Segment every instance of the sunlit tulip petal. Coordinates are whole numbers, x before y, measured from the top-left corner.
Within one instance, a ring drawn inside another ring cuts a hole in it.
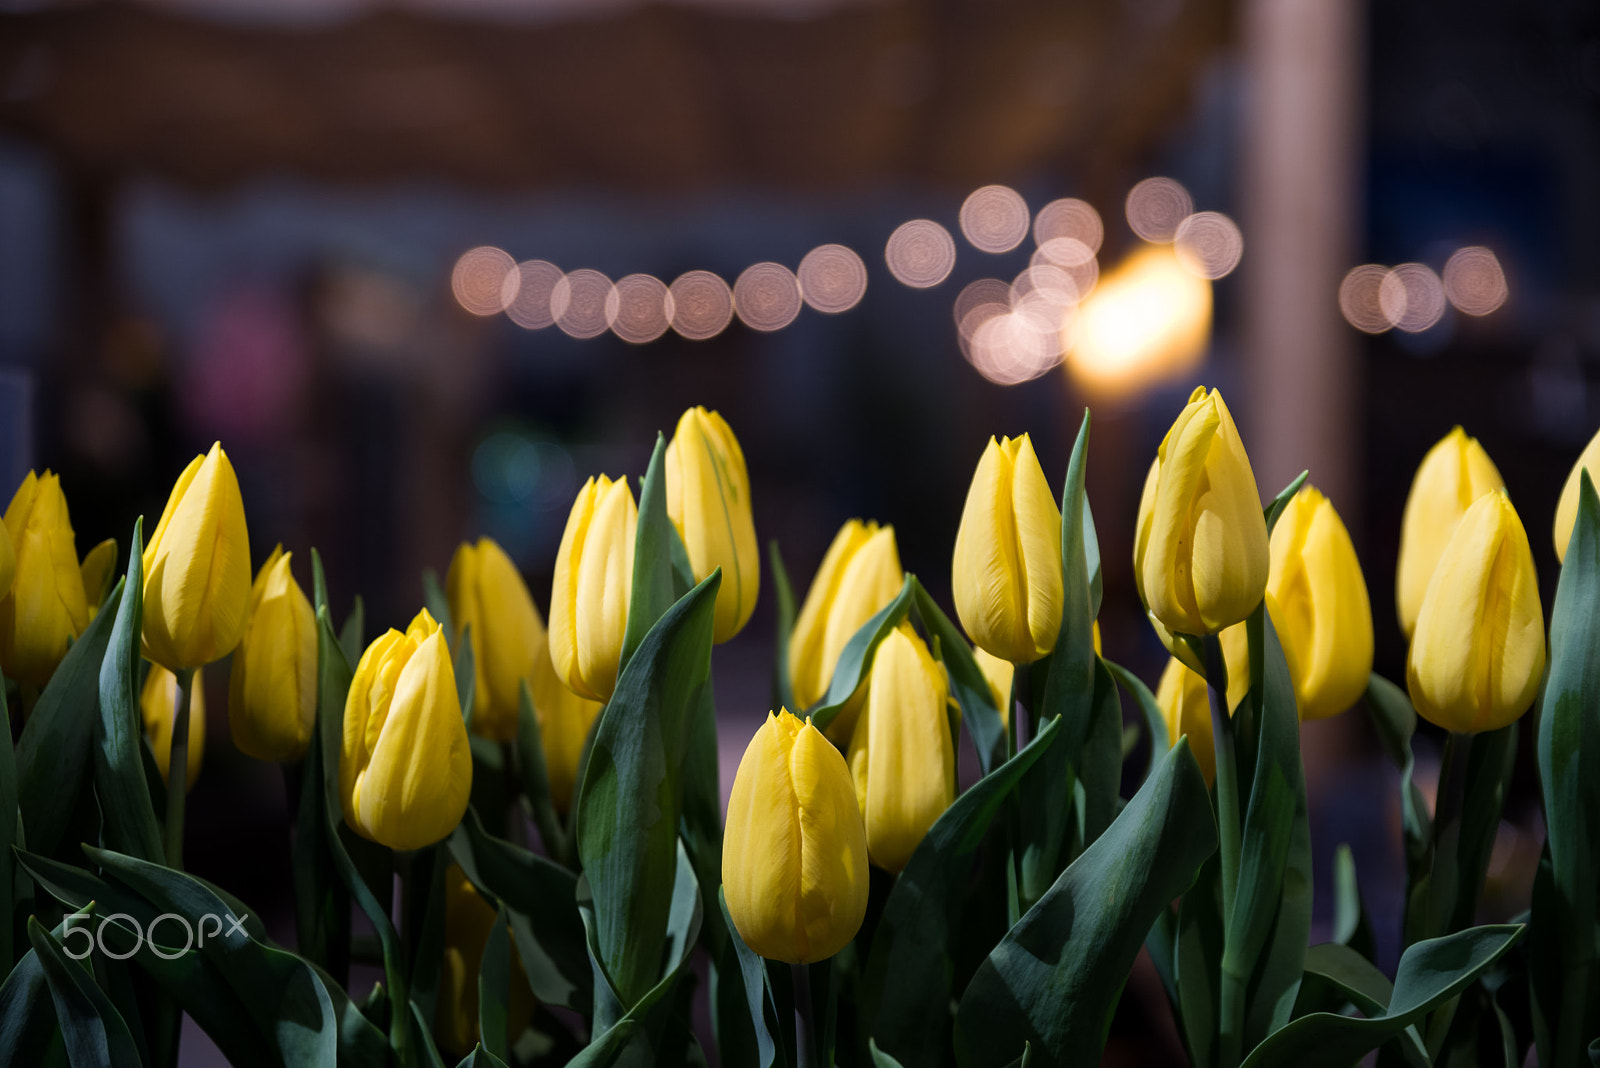
[[[1167,725],[1169,747],[1176,744],[1180,737],[1187,735],[1190,740],[1190,748],[1209,786],[1215,780],[1215,752],[1207,683],[1204,678],[1175,658],[1170,660],[1161,677],[1156,694],[1156,699]]]
[[[1588,470],[1592,481],[1600,486],[1600,432],[1596,432],[1569,473],[1560,496],[1554,520],[1553,535],[1558,561],[1563,562],[1576,520],[1579,499],[1580,477],[1583,470]]]
[[[149,668],[140,696],[141,720],[164,783],[169,782],[171,754],[179,687],[176,675],[156,663]],[[201,672],[197,669],[192,677],[186,761],[186,793],[193,788],[202,767],[205,744],[205,704]]]
[[[453,556],[446,580],[446,591],[455,632],[451,646],[458,646],[469,626],[475,671],[472,731],[498,743],[514,740],[517,731],[520,685],[524,681],[532,682],[535,662],[542,646],[548,659],[548,640],[545,628],[518,569],[501,547],[490,538],[480,538],[476,544],[462,543]]]
[[[13,553],[14,569],[8,593],[0,601],[0,668],[9,677],[40,688],[48,681],[73,640],[83,632],[89,617],[67,504],[57,476],[47,470],[41,478],[30,471],[7,507],[4,522]]]
[[[753,613],[759,589],[760,556],[753,523],[750,483],[743,452],[731,429],[719,413],[698,406],[684,412],[665,454],[665,488],[668,514],[683,542],[696,581],[702,581],[720,566],[723,574],[715,609],[714,642],[726,642],[740,631]]]
[[[586,481],[571,510],[557,555],[550,608],[549,649],[558,676],[574,692],[591,700],[606,701],[615,687],[631,594],[637,508],[625,478],[614,482],[605,476]]]
[[[230,729],[235,746],[251,757],[267,761],[293,761],[303,756],[309,746],[317,702],[317,640],[315,616],[310,602],[290,571],[291,556],[278,546],[262,567],[251,589],[245,633],[232,659],[228,710]]]
[[[1416,471],[1404,508],[1396,577],[1396,600],[1401,629],[1408,639],[1412,636],[1433,572],[1459,520],[1478,498],[1505,485],[1500,474],[1480,444],[1458,426],[1430,449]]]

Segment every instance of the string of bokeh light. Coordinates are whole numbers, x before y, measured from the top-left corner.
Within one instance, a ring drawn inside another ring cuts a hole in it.
[[[1346,321],[1358,330],[1375,335],[1395,329],[1408,333],[1422,333],[1441,322],[1449,306],[1471,317],[1485,317],[1504,305],[1510,294],[1504,271],[1494,251],[1480,245],[1458,248],[1446,261],[1442,276],[1424,263],[1406,263],[1391,268],[1376,264],[1363,264],[1351,269],[1342,280],[1338,293],[1339,308]]]

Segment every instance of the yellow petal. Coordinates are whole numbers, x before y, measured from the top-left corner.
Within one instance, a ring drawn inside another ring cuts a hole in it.
[[[452,561],[445,585],[457,642],[470,625],[476,679],[472,730],[494,741],[507,742],[516,737],[520,684],[532,679],[536,650],[544,645],[548,657],[548,637],[519,570],[501,547],[490,538],[480,538],[476,545],[460,545]]]
[[[1480,444],[1457,426],[1429,450],[1416,472],[1404,506],[1396,580],[1396,601],[1401,630],[1411,639],[1420,609],[1436,566],[1459,520],[1480,496],[1505,486],[1502,477]]]
[[[1019,539],[1014,508],[1012,455],[991,438],[981,457],[969,487],[953,552],[952,589],[958,618],[973,643],[1012,663],[1031,663],[1035,658],[1035,646],[1027,624],[1028,583],[1019,551]]]
[[[975,647],[973,651],[974,659],[983,673],[996,707],[999,711],[1003,725],[1008,726],[1012,702],[1011,695],[1015,668],[1011,662],[996,657],[979,647]]]
[[[697,406],[683,413],[665,455],[665,476],[668,513],[683,541],[696,581],[704,580],[719,566],[724,570],[715,609],[714,642],[726,642],[741,630],[753,612],[759,588],[759,549],[754,531],[749,478],[742,449],[721,414]]]
[[[1210,715],[1209,694],[1205,680],[1176,659],[1171,659],[1164,671],[1158,686],[1156,699],[1168,726],[1169,747],[1175,745],[1180,737],[1188,735],[1191,749],[1208,785],[1214,783],[1215,769],[1214,742]]]
[[[603,475],[584,484],[570,515],[556,561],[549,635],[551,656],[558,674],[573,691],[592,700],[607,700],[615,685],[630,598],[637,510],[625,478],[613,482]]]
[[[797,615],[790,639],[789,664],[794,693],[802,708],[810,708],[823,698],[831,678],[834,664],[826,660],[824,649],[829,618],[846,566],[864,543],[880,529],[875,522],[850,519],[837,532],[820,565]]]
[[[823,692],[827,692],[845,646],[863,625],[891,602],[901,589],[904,580],[893,526],[883,526],[868,538],[845,566],[829,611],[824,633],[821,657]],[[859,688],[829,726],[827,736],[842,745],[848,742],[865,695],[864,688]]]
[[[1040,466],[1029,435],[1023,434],[1021,438],[1005,443],[1012,456],[1011,500],[1026,591],[1026,622],[1034,659],[1039,659],[1053,651],[1058,636],[1063,608],[1063,582],[1060,512]]]
[[[179,694],[178,681],[174,674],[157,664],[152,664],[148,672],[140,697],[141,719],[164,783],[170,782],[171,747],[174,733],[176,706]],[[198,777],[203,760],[205,742],[205,712],[204,689],[200,671],[196,670],[192,678],[186,765],[186,792],[192,789]]]
[[[232,659],[229,697],[229,723],[235,746],[248,755],[266,761],[290,761],[302,758],[310,744],[317,701],[317,641],[315,617],[310,602],[290,571],[291,556],[278,547],[264,564],[251,589],[245,633]]]
[[[14,554],[14,570],[9,591],[0,602],[0,665],[9,676],[39,688],[46,684],[71,643],[85,629],[89,617],[66,500],[57,477],[47,470],[41,478],[30,472],[7,508],[5,523]]]
[[[1560,496],[1554,520],[1553,537],[1558,561],[1563,562],[1577,517],[1581,471],[1588,470],[1592,481],[1600,488],[1600,432],[1597,432],[1587,445],[1569,473]]]

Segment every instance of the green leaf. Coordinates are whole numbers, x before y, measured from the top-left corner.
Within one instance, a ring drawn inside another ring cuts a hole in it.
[[[595,905],[595,937],[606,972],[625,1009],[637,1003],[655,984],[660,973],[659,949],[668,920],[669,904],[658,891],[668,884],[677,861],[679,821],[684,807],[683,776],[696,714],[709,680],[713,612],[721,578],[720,569],[673,605],[645,637],[619,678],[615,692],[602,711],[577,803],[576,840]]]
[[[0,984],[0,1050],[4,1050],[12,1063],[22,1065],[42,1065],[55,1062],[65,1063],[53,1005],[38,954],[30,948]],[[59,939],[65,927],[58,925],[53,934]]]
[[[1264,510],[1269,536],[1281,515],[1289,503],[1307,481],[1309,471],[1303,471],[1282,490],[1269,503]]]
[[[480,1050],[486,1050],[498,1058],[505,1058],[510,1043],[518,1036],[509,1034],[508,1011],[510,1000],[510,942],[506,912],[503,903],[497,910],[497,915],[485,945],[478,977]]]
[[[1024,776],[1058,742],[1064,731],[1060,720],[1051,720],[1029,745],[965,792],[935,821],[896,880],[885,903],[862,978],[861,1012],[864,1030],[894,1055],[912,1064],[938,1064],[951,1041],[947,1023],[953,978],[951,962],[960,932],[964,896],[989,826]]]
[[[480,1044],[458,1064],[456,1068],[507,1068],[506,1062],[499,1057],[487,1050]]]
[[[882,1051],[875,1039],[869,1039],[869,1050],[874,1068],[903,1068],[902,1063],[892,1056]]]
[[[1407,877],[1403,928],[1405,945],[1419,939],[1413,932],[1426,917],[1421,911],[1411,909],[1408,904],[1423,889],[1433,862],[1433,828],[1429,803],[1414,780],[1415,762],[1411,742],[1417,723],[1417,716],[1404,690],[1378,674],[1371,674],[1364,701],[1383,748],[1400,772],[1401,814]]]
[[[18,883],[12,846],[23,844],[18,840],[23,831],[18,802],[18,781],[9,727],[10,720],[2,683],[0,686],[0,724],[5,726],[4,736],[0,738],[0,969],[9,970],[16,957],[13,941],[13,919],[17,902]]]
[[[798,709],[798,703],[794,695],[789,661],[792,633],[797,610],[792,585],[780,552],[778,541],[774,539],[768,542],[769,566],[776,594],[777,616],[775,630],[775,663],[773,683],[773,708]]]
[[[1347,843],[1341,843],[1336,850],[1334,858],[1334,898],[1333,942],[1346,946],[1369,960],[1373,954],[1374,938],[1371,924],[1360,894],[1353,854]]]
[[[1402,956],[1386,1013],[1374,1017],[1355,1018],[1329,1013],[1313,1013],[1291,1021],[1256,1046],[1244,1061],[1244,1068],[1258,1068],[1289,1064],[1302,1068],[1346,1066],[1357,1062],[1368,1052],[1401,1033],[1432,1010],[1460,993],[1511,947],[1524,930],[1519,924],[1480,927],[1412,945]]]
[[[515,742],[516,770],[524,794],[528,799],[531,812],[547,854],[554,859],[565,861],[569,856],[569,842],[551,797],[546,760],[542,745],[542,735],[527,680],[519,681],[518,731]]]
[[[1034,1056],[1055,1064],[1098,1064],[1112,1012],[1147,931],[1170,902],[1191,885],[1199,868],[1216,848],[1216,831],[1203,778],[1184,739],[1163,758],[1160,766],[1099,839],[1081,854],[981,965],[961,999],[955,1022],[955,1049],[962,1068],[1007,1064],[1031,1044]]]
[[[456,644],[453,666],[457,687],[458,699],[462,712],[464,721],[470,731],[475,708],[476,672],[471,628],[470,624],[463,628]]]
[[[141,756],[142,723],[138,705],[142,616],[142,561],[143,545],[142,518],[135,523],[126,578],[99,677],[99,715],[96,722],[95,782],[104,821],[105,842],[112,848],[148,860],[160,861],[165,857],[162,836],[151,801]]]
[[[773,1031],[781,1025],[782,1018],[767,976],[763,959],[747,946],[738,935],[727,909],[724,892],[719,884],[718,894],[719,906],[727,930],[733,934],[728,941],[736,955],[746,1001],[746,1009],[753,1028],[757,1044],[757,1061],[759,1068],[772,1068],[779,1060],[779,1043],[774,1039]]]
[[[640,485],[629,609],[619,666],[619,675],[642,643],[650,630],[676,600],[673,586],[672,541],[675,532],[666,509],[664,468],[666,445],[665,436],[659,433],[645,476]]]
[[[299,792],[291,851],[294,888],[297,947],[301,954],[330,973],[334,986],[348,982],[351,913],[349,893],[333,869],[329,854],[330,823],[323,787],[323,757],[321,739],[314,734],[299,768]]]
[[[1306,968],[1296,1008],[1296,1016],[1303,1016],[1313,1011],[1340,1012],[1348,1002],[1365,1017],[1378,1017],[1387,1013],[1393,990],[1391,981],[1364,957],[1345,944],[1325,943],[1308,948],[1306,955]],[[1416,1026],[1411,1026],[1389,1038],[1407,1065],[1413,1068],[1431,1068],[1431,1062]]]
[[[86,969],[69,960],[55,939],[31,916],[28,921],[28,934],[50,992],[69,1059],[74,1066],[109,1066],[113,1068],[143,1068],[140,1056],[126,1023]]]
[[[949,676],[950,692],[962,710],[962,719],[972,737],[979,761],[981,774],[987,775],[1005,760],[1006,740],[1005,727],[985,677],[963,635],[917,579],[913,588],[913,606],[918,619],[933,645]]]
[[[1084,555],[1088,571],[1092,616],[1097,617],[1101,606],[1103,595],[1103,585],[1100,549],[1096,530],[1089,502],[1086,494],[1083,499],[1082,520]]]
[[[1168,743],[1170,732],[1164,716],[1153,692],[1135,675],[1125,667],[1107,660],[1101,661],[1120,687],[1132,698],[1140,711],[1151,740],[1149,760],[1140,781],[1146,780],[1156,764],[1160,754],[1170,747]]]
[[[817,729],[824,730],[850,700],[870,673],[876,650],[881,641],[907,617],[915,594],[916,580],[914,575],[907,574],[903,586],[894,599],[859,628],[842,649],[827,692],[819,703],[805,713]]]
[[[1220,1017],[1219,967],[1224,945],[1224,927],[1221,910],[1220,858],[1219,854],[1213,856],[1202,868],[1193,886],[1183,896],[1179,906],[1174,954],[1174,970],[1182,1028],[1192,1064],[1200,1066],[1214,1064]]]
[[[456,632],[446,592],[440,583],[437,572],[430,567],[421,572],[424,596],[424,605],[447,637],[453,636]],[[326,603],[325,594],[318,602],[318,608]]]
[[[365,611],[362,597],[358,594],[354,599],[352,608],[339,635],[339,643],[348,662],[356,663],[364,650]]]

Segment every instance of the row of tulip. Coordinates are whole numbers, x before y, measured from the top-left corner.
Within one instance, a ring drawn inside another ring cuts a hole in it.
[[[1423,459],[1405,508],[1396,604],[1411,646],[1404,690],[1372,674],[1372,609],[1359,562],[1337,511],[1301,477],[1263,509],[1248,457],[1222,396],[1197,388],[1160,446],[1142,493],[1133,558],[1139,595],[1172,659],[1155,692],[1099,649],[1100,549],[1083,487],[1090,428],[1086,415],[1057,498],[1027,436],[987,443],[970,485],[951,561],[957,627],[900,561],[892,527],[852,519],[840,529],[798,607],[774,543],[767,564],[779,608],[773,708],[741,759],[723,826],[710,657],[751,619],[762,575],[748,475],[737,438],[717,413],[691,408],[637,483],[592,477],[579,492],[560,543],[546,627],[515,565],[490,539],[462,545],[408,627],[365,642],[361,601],[336,629],[315,550],[310,598],[278,546],[252,579],[243,500],[220,444],[185,468],[147,545],[136,523],[124,580],[109,541],[79,560],[59,480],[28,475],[0,526],[0,667],[21,710],[21,737],[0,752],[0,955],[12,969],[0,991],[0,1030],[16,1063],[175,1064],[180,1013],[191,1015],[237,1064],[370,1064],[699,1063],[690,959],[705,953],[714,1037],[722,1064],[1000,1065],[1096,1059],[1135,955],[1149,951],[1195,1065],[1349,1064],[1370,1050],[1409,1064],[1476,1063],[1480,1047],[1566,1066],[1600,1051],[1595,830],[1599,825],[1600,509],[1590,477],[1600,438],[1579,458],[1557,510],[1554,541],[1565,561],[1548,640],[1525,530],[1484,450],[1457,427]],[[1310,947],[1311,854],[1297,724],[1364,703],[1400,771],[1406,854],[1405,951],[1393,980],[1378,971],[1349,853],[1338,856],[1335,941]],[[241,752],[284,765],[294,815],[295,950],[273,944],[244,902],[182,871],[184,789],[167,783],[174,766],[193,784],[205,743],[198,671],[231,653],[228,726]],[[1536,738],[1549,837],[1525,923],[1471,926],[1517,745],[1516,720],[1542,696]],[[1436,806],[1411,781],[1417,713],[1450,731]],[[155,934],[159,918],[246,917],[233,931],[194,948]],[[89,917],[99,931],[92,973],[63,956],[74,923]],[[970,735],[983,777],[962,793],[954,773],[960,731]],[[359,1002],[347,992],[352,962],[380,964],[385,979]]]

